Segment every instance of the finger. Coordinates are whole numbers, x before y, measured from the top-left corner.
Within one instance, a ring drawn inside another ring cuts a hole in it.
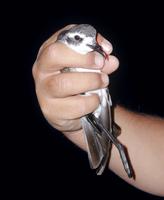
[[[55,97],[60,98],[78,94],[93,90],[94,90],[107,87],[107,86],[109,83],[109,79],[107,74],[103,73],[98,73],[92,72],[94,73],[88,72],[80,72],[82,73],[76,72],[72,72],[74,73],[63,73],[56,75],[51,76],[44,80],[43,81],[42,83],[43,87],[43,91],[47,96],[47,94],[52,97]]]
[[[71,132],[80,130],[81,128],[82,130],[82,127],[80,119],[76,119],[66,120],[55,119],[55,120],[54,122],[52,118],[50,121],[49,119],[49,123],[54,127],[59,130],[68,134]]]
[[[112,52],[113,48],[111,43],[107,40],[100,34],[98,32],[97,37],[97,42],[102,46],[104,51],[108,54],[110,54]],[[47,47],[49,45],[55,42],[56,41],[58,36],[62,31],[67,30],[68,30],[74,26],[78,25],[76,24],[70,24],[72,25],[68,25],[61,29],[51,36],[48,40],[43,43],[42,48],[42,49]]]
[[[100,34],[98,33],[97,37],[97,41],[99,44],[103,49],[107,55],[111,54],[113,50],[113,47],[111,43],[107,40]]]
[[[100,70],[103,72],[109,74],[115,71],[119,66],[119,60],[114,56],[110,55],[112,53],[113,49],[113,47],[111,43],[107,40],[100,34],[98,34],[97,37],[97,41],[103,49],[108,56],[109,54],[108,58],[104,60],[106,61],[105,62],[103,68]]]
[[[116,70],[119,66],[119,62],[118,58],[112,55],[109,55],[108,59],[105,60],[105,62],[104,66],[101,71],[107,74],[110,74]]]
[[[99,103],[99,99],[98,95],[94,94],[87,96],[82,95],[78,95],[70,97],[58,99],[48,98],[39,98],[41,99],[40,103],[42,110],[43,113],[47,119],[56,119],[56,118],[60,120],[74,119],[81,118],[81,117],[90,113],[94,111],[98,107]]]
[[[40,54],[38,58],[36,63],[40,70],[45,71],[57,71],[62,69],[65,67],[77,67],[87,68],[100,69],[102,68],[104,64],[104,60],[103,56],[96,52],[92,52],[85,55],[84,55],[77,53],[69,48],[65,45],[59,42],[57,42],[53,44],[44,49]]]
[[[39,50],[38,55],[39,56],[42,50],[46,48],[51,44],[55,42],[56,42],[58,36],[61,32],[65,30],[68,30],[77,24],[70,24],[72,25],[68,25],[54,33],[51,37],[44,42]]]

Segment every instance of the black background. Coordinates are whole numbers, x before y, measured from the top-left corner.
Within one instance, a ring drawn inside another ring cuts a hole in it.
[[[2,105],[5,111],[4,117],[8,123],[4,123],[3,135],[7,136],[7,144],[3,149],[5,157],[6,169],[6,181],[16,193],[26,196],[37,189],[39,195],[47,185],[51,185],[54,199],[59,194],[77,197],[74,191],[78,192],[79,196],[84,195],[85,198],[92,197],[99,197],[104,199],[111,195],[110,199],[121,197],[124,198],[132,198],[136,197],[146,199],[157,199],[157,197],[147,194],[129,185],[116,176],[111,171],[106,171],[101,177],[97,177],[94,172],[90,170],[86,154],[64,138],[64,136],[50,126],[43,117],[39,108],[35,94],[33,79],[31,73],[32,66],[34,62],[39,48],[44,41],[59,29],[68,24],[77,23],[88,23],[93,25],[103,35],[112,42],[114,49],[114,54],[120,59],[120,67],[118,71],[110,76],[111,82],[110,87],[114,102],[117,102],[131,109],[156,115],[164,116],[163,77],[163,18],[162,7],[157,3],[137,3],[103,2],[89,4],[87,2],[55,2],[33,3],[16,3],[7,5],[5,13],[3,17],[4,21],[4,30],[8,40],[4,40],[7,48],[5,51],[5,67],[6,71],[3,75],[1,79],[5,88],[2,99],[7,103],[7,107]]]

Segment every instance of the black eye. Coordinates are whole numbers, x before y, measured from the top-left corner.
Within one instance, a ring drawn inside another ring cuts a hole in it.
[[[78,35],[75,35],[74,38],[75,40],[80,41],[83,39]]]

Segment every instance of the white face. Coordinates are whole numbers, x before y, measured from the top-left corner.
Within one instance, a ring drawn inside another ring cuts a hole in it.
[[[75,37],[77,35],[84,40],[81,43],[80,41],[78,45],[76,45],[70,44],[66,41],[63,42],[70,48],[79,53],[84,54],[88,54],[86,53],[90,52],[94,50],[92,49],[87,45],[90,44],[88,45],[93,45],[94,43],[94,38],[90,37],[85,37],[87,36],[81,33],[68,33],[67,35],[70,39]]]

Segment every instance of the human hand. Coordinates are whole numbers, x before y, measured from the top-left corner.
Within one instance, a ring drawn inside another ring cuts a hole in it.
[[[33,76],[35,81],[37,97],[43,114],[49,123],[55,128],[59,130],[69,137],[70,133],[76,133],[82,132],[82,126],[81,128],[80,118],[85,115],[94,111],[98,107],[99,103],[99,97],[95,94],[88,96],[84,96],[79,94],[89,91],[107,87],[109,83],[108,75],[117,69],[119,63],[117,58],[111,55],[112,49],[112,45],[99,34],[97,38],[98,42],[102,47],[105,52],[109,55],[109,59],[104,60],[104,58],[99,53],[93,52],[83,55],[77,53],[67,47],[63,43],[56,42],[58,34],[62,31],[68,29],[74,25],[69,25],[62,29],[57,32],[51,37],[42,45],[40,49],[36,60],[33,67]],[[65,67],[76,67],[95,69],[99,69],[103,72],[101,73],[92,72],[94,73],[86,72],[62,73],[59,71]],[[75,140],[74,136],[70,136]]]

